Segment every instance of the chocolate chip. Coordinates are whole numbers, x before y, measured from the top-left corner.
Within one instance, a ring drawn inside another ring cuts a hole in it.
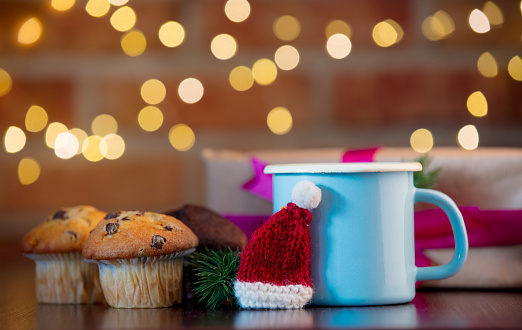
[[[121,211],[117,211],[119,212],[111,212],[106,215],[104,219],[107,220],[117,218],[121,213]]]
[[[105,228],[106,232],[107,230],[108,235],[112,235],[118,231],[119,225],[118,223],[108,223]]]
[[[53,219],[65,219],[67,218],[66,213],[66,211],[64,210],[60,210],[56,212],[55,212],[53,216]]]
[[[166,241],[166,238],[159,235],[154,235],[152,239],[152,242],[151,247],[158,249],[162,249],[163,245]]]
[[[164,228],[168,231],[172,231],[173,229],[170,225],[166,225]]]
[[[127,221],[131,219],[127,216],[125,218],[124,216],[121,220],[123,221]]]
[[[94,231],[94,227],[91,231],[90,229],[89,235],[90,234]]]
[[[76,232],[71,231],[67,231],[67,234],[71,235],[70,238],[72,240],[77,241],[78,236]]]
[[[137,210],[136,215],[140,216],[145,214],[145,212],[143,211],[138,211]]]

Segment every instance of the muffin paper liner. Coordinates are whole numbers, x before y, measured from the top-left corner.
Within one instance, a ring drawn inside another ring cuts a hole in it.
[[[98,272],[95,265],[90,263],[85,262],[80,252],[74,252],[72,253],[23,254],[24,256],[35,261],[36,269],[35,285],[36,289],[36,295],[38,302],[45,303],[71,304],[78,303],[91,303],[104,301],[103,293],[100,284]]]
[[[181,303],[182,295],[183,257],[193,252],[196,249],[192,248],[187,250],[161,256],[153,257],[140,257],[128,259],[100,260],[88,260],[86,261],[98,263],[101,286],[106,300],[110,306],[117,308],[147,308],[168,307],[176,304]]]

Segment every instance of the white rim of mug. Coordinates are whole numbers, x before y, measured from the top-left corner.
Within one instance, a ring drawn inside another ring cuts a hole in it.
[[[356,173],[379,172],[414,172],[422,170],[422,165],[418,162],[359,162],[355,163],[314,163],[292,164],[287,164],[269,165],[265,167],[264,172],[266,174],[280,174],[303,173]]]

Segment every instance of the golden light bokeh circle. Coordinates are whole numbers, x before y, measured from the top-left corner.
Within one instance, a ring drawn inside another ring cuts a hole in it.
[[[70,9],[74,6],[75,2],[75,0],[51,0],[51,6],[54,10],[61,11],[66,11]]]
[[[255,81],[257,83],[264,86],[269,85],[275,81],[277,77],[277,66],[271,60],[263,58],[256,61],[252,68],[252,74]]]
[[[41,169],[39,164],[34,158],[26,157],[21,159],[18,165],[17,172],[19,181],[23,185],[28,185],[32,184],[37,181],[41,173]]]
[[[400,25],[396,22],[390,19],[377,23],[374,27],[372,31],[372,36],[374,41],[378,46],[383,47],[389,47],[397,43],[402,39],[403,35],[403,31]]]
[[[54,151],[56,156],[62,159],[67,159],[71,158],[77,154],[80,148],[79,142],[75,135],[69,132],[65,132],[58,134],[55,140]]]
[[[25,45],[31,45],[39,41],[41,37],[43,32],[43,28],[42,24],[38,18],[33,17],[28,19],[23,23],[19,29],[17,39],[20,44]]]
[[[278,48],[275,53],[274,59],[277,66],[281,69],[287,71],[292,70],[298,66],[300,59],[300,55],[298,51],[295,47],[289,45],[285,45]]]
[[[186,151],[192,148],[195,142],[195,135],[192,129],[188,125],[184,124],[177,124],[172,127],[169,131],[168,137],[171,144],[176,150],[181,151]]]
[[[100,142],[100,152],[106,159],[113,160],[120,158],[124,154],[125,148],[125,143],[124,139],[120,136],[116,134],[109,134],[104,136]]]
[[[159,38],[163,45],[167,47],[173,48],[178,46],[182,44],[185,38],[185,30],[183,26],[179,23],[174,21],[170,21],[163,24],[160,28],[158,34]]]
[[[25,121],[25,126],[27,131],[32,132],[38,132],[44,129],[48,122],[48,115],[46,111],[40,106],[36,105],[32,105],[28,110],[26,114]]]
[[[466,150],[473,150],[477,148],[479,144],[479,135],[477,130],[475,126],[473,125],[466,125],[459,130],[457,137],[457,141],[460,147]]]
[[[251,69],[245,66],[238,66],[231,71],[229,75],[229,81],[231,85],[235,90],[240,91],[245,91],[251,88],[254,84],[254,80]]]
[[[283,107],[276,107],[271,110],[267,116],[267,124],[270,130],[275,134],[279,135],[283,135],[289,132],[293,125],[293,121],[292,116],[290,112],[287,108]]]
[[[251,11],[251,7],[248,1],[244,0],[228,0],[225,5],[224,11],[228,19],[233,22],[238,23],[245,21],[249,16]]]
[[[106,0],[90,0],[85,4],[85,9],[88,14],[93,17],[102,17],[106,15],[109,11],[111,7],[110,1]]]
[[[352,34],[351,28],[348,23],[342,20],[337,19],[329,22],[325,29],[325,32],[326,38],[330,38],[332,35],[337,34],[342,34],[348,37],[349,38],[351,38]]]
[[[16,153],[22,150],[26,143],[26,136],[22,129],[18,127],[14,126],[10,126],[6,131],[4,138],[4,144],[5,150],[9,153]]]
[[[231,58],[236,54],[237,50],[237,43],[235,39],[231,35],[227,34],[222,34],[215,36],[211,42],[211,46],[210,46],[212,54],[217,58],[221,60],[227,60]]]
[[[52,122],[54,123],[49,124],[46,130],[45,136],[45,140],[46,144],[49,148],[54,149],[55,141],[57,137],[60,133],[68,132],[68,128],[63,124],[58,122]]]
[[[468,110],[473,116],[478,117],[483,117],[487,115],[488,111],[488,104],[486,99],[482,92],[478,91],[476,91],[469,96],[467,100],[467,108]]]
[[[118,129],[118,125],[116,120],[113,116],[106,114],[101,114],[94,118],[91,124],[91,130],[95,136],[96,135],[102,137],[106,135],[116,133]]]
[[[273,31],[277,38],[283,41],[288,42],[296,39],[299,35],[301,31],[301,25],[298,19],[290,15],[285,15],[277,17],[273,24]]]
[[[326,44],[326,48],[327,52],[332,58],[337,59],[342,59],[348,56],[352,49],[352,45],[350,39],[346,35],[337,33],[329,37]]]
[[[122,49],[127,56],[136,57],[142,54],[146,50],[147,42],[144,34],[139,30],[135,29],[125,33],[121,38],[121,41],[120,41]]]
[[[146,103],[154,105],[161,103],[165,99],[166,95],[166,88],[164,84],[160,80],[156,79],[150,79],[145,82],[142,85],[140,92],[142,98]]]
[[[200,101],[203,96],[204,92],[204,88],[202,84],[198,79],[194,78],[187,78],[181,82],[178,88],[178,94],[182,101],[189,104],[192,104]]]
[[[410,138],[410,144],[413,150],[419,153],[427,153],[433,148],[434,142],[432,133],[428,129],[421,128],[413,132]]]
[[[125,32],[131,30],[134,26],[136,22],[136,15],[133,9],[129,6],[125,6],[119,8],[111,15],[110,22],[114,29],[120,32]]]
[[[79,148],[78,146],[78,151],[75,153],[77,154],[81,154],[84,150],[83,151],[84,141],[88,138],[88,134],[83,130],[79,128],[74,128],[68,131],[70,133],[75,136],[78,142]]]
[[[468,23],[470,27],[473,31],[477,33],[482,34],[489,32],[491,28],[489,20],[487,16],[482,11],[478,9],[474,9],[470,14],[468,19]]]
[[[138,121],[139,125],[142,129],[146,131],[151,132],[155,131],[159,129],[163,123],[164,117],[162,111],[158,108],[154,106],[145,106],[140,112],[138,116]]]
[[[0,97],[9,93],[12,87],[12,79],[6,70],[0,68]]]
[[[522,81],[522,61],[521,57],[517,56],[515,56],[509,61],[508,66],[508,72],[512,79],[516,80],[517,81]]]
[[[481,75],[488,78],[492,78],[497,76],[498,74],[498,66],[496,61],[494,57],[488,52],[484,52],[486,53],[481,54],[477,62],[477,68]]]
[[[106,146],[102,147],[101,144],[106,144],[106,142],[102,140],[102,138],[96,135],[91,135],[84,141],[82,147],[83,155],[88,161],[95,162],[101,161],[104,157],[101,151],[102,148],[107,148]]]

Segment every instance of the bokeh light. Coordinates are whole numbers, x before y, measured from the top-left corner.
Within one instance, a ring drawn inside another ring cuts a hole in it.
[[[74,135],[69,132],[64,132],[59,134],[56,138],[54,147],[54,151],[57,157],[63,159],[67,159],[71,158],[77,154],[79,149],[79,143],[78,139]]]
[[[398,23],[388,18],[387,20],[377,23],[374,27],[372,31],[372,36],[374,41],[378,46],[383,47],[388,47],[393,45],[397,43],[402,39],[403,35],[403,30]]]
[[[75,2],[75,0],[52,0],[51,3],[51,7],[56,10],[59,11],[66,11],[70,9],[74,6]]]
[[[83,151],[84,141],[88,138],[88,134],[83,130],[79,128],[74,128],[70,130],[69,129],[69,133],[75,136],[78,142],[79,146],[78,151],[77,150],[76,154],[81,154],[84,150]]]
[[[186,151],[192,148],[195,142],[195,135],[193,131],[190,127],[185,124],[177,124],[172,127],[169,131],[169,140],[171,144],[176,150],[181,151]]]
[[[490,31],[490,23],[487,16],[482,11],[478,9],[475,9],[470,13],[468,21],[470,27],[474,32],[482,34]]]
[[[292,116],[289,110],[283,107],[276,107],[271,110],[267,116],[267,124],[270,130],[275,134],[279,135],[283,135],[289,132],[293,125],[293,121]]]
[[[116,119],[110,115],[106,114],[99,115],[92,121],[91,126],[92,133],[101,137],[106,136],[104,135],[112,134],[116,133],[118,129],[118,125]]]
[[[25,157],[20,160],[17,171],[19,180],[22,185],[28,185],[32,184],[37,181],[40,175],[41,171],[39,163],[34,159],[29,157]]]
[[[130,0],[108,0],[112,5],[117,6],[121,6],[127,3]]]
[[[120,136],[116,134],[109,134],[104,137],[100,143],[100,152],[106,159],[113,160],[120,158],[123,154],[125,150],[125,144],[124,139]]]
[[[496,77],[498,73],[498,68],[497,63],[495,59],[489,52],[484,52],[486,53],[481,54],[477,62],[477,66],[478,70],[482,76],[489,78]]]
[[[0,97],[9,93],[12,87],[12,80],[8,72],[3,69],[0,68]]]
[[[298,37],[301,31],[301,25],[298,19],[292,16],[288,15],[277,17],[273,24],[273,31],[277,38],[281,40],[286,42],[294,40]]]
[[[102,138],[96,135],[92,135],[87,138],[83,143],[82,147],[83,153],[83,155],[88,161],[95,162],[102,160],[104,156],[101,152],[101,148],[100,144],[104,143],[105,144],[107,142],[103,141],[102,142]]]
[[[254,80],[251,69],[245,66],[238,66],[233,69],[230,73],[229,77],[229,81],[231,85],[235,90],[240,91],[245,91],[249,89],[253,86]]]
[[[122,49],[126,55],[133,57],[139,56],[145,51],[147,43],[144,34],[140,30],[134,29],[124,34],[121,39],[121,45]]]
[[[452,35],[455,30],[455,24],[451,16],[443,10],[439,10],[433,15],[425,18],[422,23],[421,29],[423,34],[428,40],[435,41],[445,39]]]
[[[469,96],[467,100],[467,107],[469,111],[473,116],[478,117],[482,117],[486,115],[488,111],[488,104],[486,99],[482,92],[478,91],[476,91]]]
[[[461,128],[458,133],[457,140],[459,145],[464,149],[469,150],[473,150],[477,148],[479,144],[479,135],[477,130],[475,126],[473,125],[468,125]]]
[[[237,44],[235,39],[231,36],[227,34],[222,34],[215,36],[211,42],[211,46],[210,46],[212,54],[217,58],[221,60],[226,60],[232,58],[236,54],[237,48]]]
[[[185,38],[185,31],[183,27],[179,22],[170,21],[165,23],[160,27],[158,35],[161,42],[167,47],[173,48],[178,46],[182,44]]]
[[[46,110],[41,107],[37,105],[32,105],[28,110],[26,114],[25,121],[25,126],[27,131],[32,132],[38,132],[44,129],[48,122],[48,116]]]
[[[484,4],[483,9],[483,11],[486,16],[487,17],[490,24],[494,26],[499,26],[503,24],[504,22],[504,18],[501,9],[494,2],[488,1]]]
[[[166,96],[166,89],[164,85],[160,80],[155,79],[151,79],[143,83],[140,91],[142,99],[147,103],[152,105],[158,104],[162,102]]]
[[[26,143],[26,138],[25,134],[22,129],[15,126],[10,126],[6,131],[4,138],[4,144],[5,150],[9,153],[15,153],[21,151],[24,147]]]
[[[273,83],[277,77],[277,68],[275,64],[271,60],[267,59],[258,59],[254,64],[252,68],[252,74],[255,81],[259,84],[264,86]]]
[[[519,56],[515,56],[509,61],[508,66],[508,72],[512,79],[519,81],[522,81],[522,60]]]
[[[298,50],[294,47],[289,45],[285,45],[278,48],[275,53],[274,59],[277,66],[281,69],[287,71],[292,70],[297,67],[299,63],[300,57]]]
[[[187,78],[181,82],[178,88],[178,94],[182,101],[186,103],[191,104],[198,102],[203,96],[204,92],[204,88],[202,84],[198,79],[192,78]]]
[[[228,19],[233,22],[238,23],[245,21],[249,17],[251,9],[249,2],[245,0],[228,0],[225,5],[224,11]]]
[[[348,23],[342,20],[334,20],[329,22],[325,30],[325,32],[326,38],[330,38],[332,35],[337,34],[342,34],[348,37],[349,38],[351,38],[352,34],[351,28]]]
[[[342,34],[335,34],[328,38],[326,45],[326,49],[328,53],[332,58],[337,59],[342,59],[346,57],[350,54],[352,47],[351,41],[346,35]]]
[[[162,112],[159,108],[152,106],[145,106],[140,112],[138,116],[138,121],[139,125],[142,129],[146,131],[151,132],[155,131],[159,129],[163,123],[164,117]]]
[[[107,0],[89,0],[86,5],[85,9],[88,14],[93,17],[102,17],[106,15],[109,11],[111,6],[110,7],[110,2]]]
[[[63,124],[58,122],[54,122],[50,124],[49,124],[46,131],[45,136],[45,140],[46,144],[49,148],[53,149],[55,145],[55,141],[57,137],[60,133],[67,132],[68,128]]]
[[[23,45],[30,45],[35,43],[41,38],[43,29],[42,25],[39,19],[35,17],[33,17],[26,20],[21,26],[18,32],[18,42]]]
[[[413,132],[410,138],[410,144],[413,150],[419,153],[427,153],[433,148],[434,142],[432,134],[429,130],[422,128]]]
[[[125,6],[117,9],[111,16],[110,20],[111,24],[115,30],[122,32],[126,32],[133,28],[136,22],[136,15],[134,11],[131,7]]]

